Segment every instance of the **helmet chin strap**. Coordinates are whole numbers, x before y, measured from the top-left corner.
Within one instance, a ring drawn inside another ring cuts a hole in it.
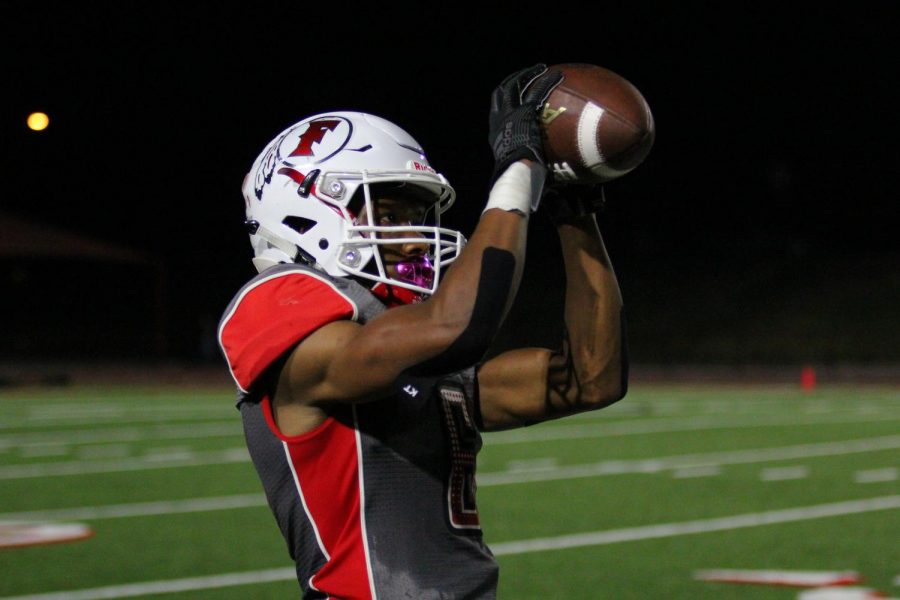
[[[285,261],[267,256],[263,255],[252,258],[252,263],[259,274],[270,268],[279,264],[283,264]]]
[[[294,263],[299,261],[315,268],[322,269],[313,257],[299,247],[279,237],[269,230],[253,221],[247,224],[253,228],[252,234],[260,237],[268,243],[270,248],[261,255],[251,260],[259,273],[272,266],[283,263]]]

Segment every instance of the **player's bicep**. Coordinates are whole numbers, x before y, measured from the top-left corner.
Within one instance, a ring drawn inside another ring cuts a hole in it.
[[[354,340],[363,326],[353,321],[342,320],[329,323],[311,334],[295,347],[289,356],[280,377],[279,394],[286,390],[291,402],[307,405],[325,404],[333,402],[364,400],[378,387],[377,382],[369,383],[367,375],[362,369],[352,372],[343,357],[352,350]]]
[[[291,401],[309,405],[348,402],[366,402],[392,393],[394,382],[402,372],[422,364],[449,346],[458,333],[458,328],[431,317],[421,304],[391,310],[363,325],[349,321],[333,322],[312,333],[297,346],[290,356],[281,379],[283,384],[287,375]]]
[[[497,430],[523,426],[550,418],[552,412],[547,392],[547,386],[549,367],[553,354],[550,350],[538,348],[526,348],[506,352],[482,364],[478,372],[478,381],[480,408],[483,425],[486,430]]]

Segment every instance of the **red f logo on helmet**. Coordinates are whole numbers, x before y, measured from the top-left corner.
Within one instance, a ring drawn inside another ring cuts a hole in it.
[[[306,131],[300,135],[297,146],[289,155],[290,157],[301,156],[313,156],[312,144],[321,142],[324,136],[327,131],[332,131],[342,122],[338,120],[319,120],[310,122]]]

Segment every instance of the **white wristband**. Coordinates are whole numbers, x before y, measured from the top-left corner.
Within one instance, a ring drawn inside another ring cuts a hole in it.
[[[496,208],[508,211],[515,211],[527,216],[536,209],[539,203],[546,174],[546,169],[541,165],[534,163],[527,164],[521,161],[517,161],[508,167],[493,185],[484,211]]]

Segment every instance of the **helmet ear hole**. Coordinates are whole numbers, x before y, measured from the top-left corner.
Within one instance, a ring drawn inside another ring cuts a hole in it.
[[[298,216],[289,215],[283,219],[282,223],[287,226],[296,231],[300,234],[304,234],[314,227],[317,223],[316,221],[306,218]]]

